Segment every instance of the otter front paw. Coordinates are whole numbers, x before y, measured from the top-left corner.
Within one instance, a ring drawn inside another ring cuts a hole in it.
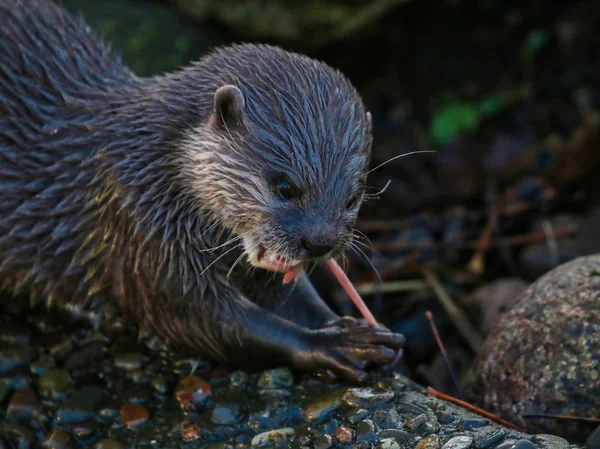
[[[393,333],[385,328],[373,327],[342,318],[342,320],[336,321],[336,325],[317,330],[311,331],[307,348],[296,353],[293,362],[298,368],[306,370],[329,369],[337,374],[359,382],[364,380],[367,376],[366,369],[370,364],[386,365],[394,361],[405,340],[402,335]]]

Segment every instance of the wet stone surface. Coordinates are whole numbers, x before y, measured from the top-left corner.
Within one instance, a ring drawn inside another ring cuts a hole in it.
[[[5,314],[0,319],[0,341],[10,341],[11,345],[0,349],[0,436],[0,448],[127,449],[134,447],[164,449],[199,447],[222,449],[240,447],[327,449],[331,448],[410,449],[577,449],[560,438],[538,435],[534,437],[505,428],[455,406],[424,395],[401,375],[374,375],[370,381],[360,386],[321,380],[314,376],[293,373],[285,367],[260,373],[230,372],[200,360],[195,356],[140,343],[136,330],[124,327],[105,334],[81,324],[75,329],[59,325],[64,321],[53,319],[51,326],[39,317],[34,320],[8,313],[13,325],[3,337]]]

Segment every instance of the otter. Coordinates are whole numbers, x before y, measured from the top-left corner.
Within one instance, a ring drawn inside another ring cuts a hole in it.
[[[352,244],[354,223],[362,200],[371,149],[371,118],[355,88],[342,74],[322,62],[272,46],[243,44],[220,48],[179,72],[144,79],[133,74],[115,53],[80,20],[49,0],[0,0],[0,283],[11,294],[27,294],[33,303],[66,304],[75,310],[107,314],[114,309],[167,342],[190,347],[228,366],[250,370],[287,365],[303,370],[326,369],[353,380],[364,380],[369,368],[390,363],[401,350],[404,338],[383,327],[371,327],[354,318],[337,316],[323,301],[303,271],[296,283],[282,285],[282,273],[304,264],[341,256]]]

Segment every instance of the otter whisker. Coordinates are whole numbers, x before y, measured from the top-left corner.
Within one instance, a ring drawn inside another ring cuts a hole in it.
[[[368,263],[376,275],[380,282],[384,282],[383,281],[376,268],[371,260],[361,248],[357,246],[356,242],[351,242],[351,248],[364,257],[364,258]]]
[[[368,171],[366,174],[369,174],[380,168],[388,163],[400,158],[411,155],[422,153],[434,153],[437,151],[435,150],[418,150],[420,151],[416,151],[410,152],[395,156],[380,164],[374,168]]]
[[[210,263],[200,274],[201,277],[209,268],[226,255],[232,251],[240,247],[242,245],[240,244],[239,244],[228,250],[222,254]]]
[[[374,199],[378,199],[380,195],[384,193],[388,188],[391,184],[391,180],[388,180],[384,186],[385,187],[378,189],[379,190],[375,193],[365,193],[363,194],[363,198],[367,200]],[[375,189],[377,188],[372,188]]]
[[[232,273],[237,264],[239,263],[246,254],[243,251],[242,253],[234,262],[230,268],[226,276],[226,280],[229,280],[230,276]]]

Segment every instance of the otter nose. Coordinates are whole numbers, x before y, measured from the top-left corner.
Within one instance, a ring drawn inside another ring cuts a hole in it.
[[[334,246],[331,244],[323,244],[319,242],[313,241],[307,238],[302,240],[302,246],[304,250],[306,250],[307,254],[311,257],[319,257],[323,256],[333,250]]]

